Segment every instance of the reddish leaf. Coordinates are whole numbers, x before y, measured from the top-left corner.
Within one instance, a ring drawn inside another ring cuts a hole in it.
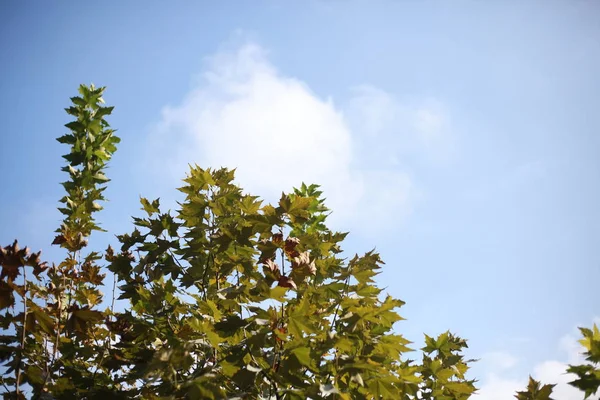
[[[279,271],[279,266],[271,259],[270,259],[265,262],[265,266],[272,272],[275,273]]]
[[[106,274],[100,274],[100,267],[91,263],[92,262],[86,262],[82,267],[82,279],[86,282],[91,283],[95,285],[101,285]]]
[[[297,289],[297,287],[294,281],[290,278],[285,276],[281,276],[278,281],[278,286],[289,288]]]
[[[25,264],[29,252],[28,248],[20,249],[16,240],[15,240],[13,244],[5,247],[4,248],[0,247],[0,265],[2,266],[2,270],[0,274],[0,279],[6,276],[11,283],[20,273],[19,268]]]
[[[0,281],[0,310],[13,306],[15,302],[15,300],[12,287],[4,281]]]
[[[55,237],[52,243],[52,245],[60,245],[66,242],[67,241],[65,237],[61,234]]]
[[[283,234],[281,233],[276,233],[272,235],[272,242],[276,244],[278,244],[282,242],[283,240]]]
[[[300,254],[295,249],[297,245],[298,245],[300,241],[298,238],[292,237],[288,237],[285,242],[284,249],[286,254],[290,257],[296,257]]]

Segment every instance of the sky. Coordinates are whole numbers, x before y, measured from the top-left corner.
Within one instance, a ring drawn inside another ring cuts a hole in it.
[[[448,329],[469,340],[468,356],[479,359],[471,374],[479,380],[479,400],[507,399],[524,386],[529,375],[557,385],[557,400],[578,400],[582,396],[566,385],[565,364],[579,360],[576,326],[589,326],[600,317],[600,208],[600,17],[600,3],[593,1],[343,1],[339,0],[210,2],[52,2],[0,1],[0,120],[2,124],[0,166],[3,182],[0,200],[0,243],[5,246],[17,238],[52,261],[62,254],[49,246],[61,215],[56,211],[65,175],[60,170],[65,149],[53,139],[66,133],[64,109],[81,82],[107,86],[105,101],[116,108],[109,121],[123,140],[107,172],[112,181],[105,195],[110,199],[98,219],[107,231],[92,238],[101,247],[116,241],[113,234],[131,231],[131,215],[140,215],[138,197],[159,198],[173,209],[189,162],[209,167],[237,168],[237,180],[245,189],[270,201],[303,182],[321,184],[331,210],[330,226],[350,233],[344,247],[348,254],[378,249],[387,265],[378,281],[391,295],[406,301],[397,330],[421,347],[423,333],[438,334]]]

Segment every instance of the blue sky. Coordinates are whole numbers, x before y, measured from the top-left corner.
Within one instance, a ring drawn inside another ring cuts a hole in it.
[[[3,123],[0,167],[5,183],[0,200],[0,240],[4,246],[16,238],[51,258],[61,254],[48,246],[61,216],[54,210],[61,195],[61,146],[53,139],[65,133],[66,114],[62,110],[81,82],[107,86],[105,100],[117,108],[110,121],[124,139],[108,171],[112,180],[101,222],[112,233],[130,230],[129,216],[138,214],[138,196],[159,197],[172,204],[187,162],[208,166],[238,167],[240,184],[269,200],[303,181],[321,183],[334,211],[332,225],[352,232],[345,247],[348,252],[364,252],[376,246],[388,265],[379,281],[393,295],[407,301],[399,331],[420,343],[422,331],[433,335],[449,329],[469,339],[471,356],[484,359],[474,369],[482,387],[481,400],[501,399],[525,382],[528,373],[564,383],[563,364],[576,358],[573,342],[577,325],[589,325],[600,313],[600,251],[600,134],[600,78],[600,5],[593,1],[474,2],[330,1],[187,2],[165,3],[155,1],[58,3],[5,1],[0,3],[0,119]],[[97,234],[99,248],[114,240],[110,234]],[[562,386],[557,399],[580,398]]]

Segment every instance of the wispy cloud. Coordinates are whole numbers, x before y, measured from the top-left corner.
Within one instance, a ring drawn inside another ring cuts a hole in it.
[[[510,354],[503,352],[492,352],[485,354],[482,358],[486,363],[489,370],[497,372],[506,370],[511,368],[518,364],[518,358]]]
[[[453,131],[449,112],[439,100],[431,98],[426,98],[403,100],[385,90],[369,85],[363,85],[353,88],[353,94],[348,107],[348,117],[354,127],[364,133],[364,140],[377,140],[382,146],[382,150],[393,151],[395,157],[404,158],[420,157],[434,163],[447,162],[457,155],[457,136]]]
[[[367,137],[398,122],[393,116],[393,108],[400,104],[388,93],[389,105],[382,96],[384,92],[374,88],[360,89],[345,107],[339,107],[330,99],[320,98],[301,80],[283,75],[268,60],[266,51],[255,43],[246,43],[231,51],[222,51],[207,59],[207,66],[197,84],[178,105],[163,108],[162,118],[149,142],[150,155],[160,154],[164,161],[160,166],[149,164],[154,176],[173,181],[183,176],[189,163],[197,163],[203,166],[237,168],[237,179],[244,188],[271,201],[276,200],[283,189],[287,191],[303,182],[322,184],[329,205],[334,211],[332,222],[335,228],[347,229],[360,223],[364,233],[392,226],[410,213],[418,192],[413,178],[397,164],[398,148],[409,144],[407,140],[387,143]],[[432,110],[414,107],[411,118],[402,122],[406,130],[412,129],[432,137],[423,141],[435,142],[438,131],[443,129],[446,119]],[[386,159],[383,149],[388,150]]]

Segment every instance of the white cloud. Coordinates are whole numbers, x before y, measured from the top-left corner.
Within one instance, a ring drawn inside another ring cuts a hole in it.
[[[482,358],[488,364],[488,368],[495,371],[500,371],[509,369],[513,367],[517,364],[519,359],[510,354],[502,352],[492,352],[484,355]]]
[[[573,331],[560,339],[558,346],[565,356],[563,361],[553,360],[544,361],[535,365],[531,374],[533,378],[544,384],[555,384],[552,397],[557,400],[581,400],[583,396],[582,392],[571,386],[567,383],[575,379],[575,375],[565,373],[569,364],[576,364],[584,362],[581,346],[577,342],[579,336],[578,332]],[[482,385],[475,398],[479,400],[497,400],[513,398],[516,391],[524,390],[527,385],[527,377],[516,379],[512,377],[506,376],[518,363],[518,359],[509,353],[499,352],[492,352],[481,358],[488,373],[482,381]],[[590,397],[591,400],[598,400],[599,396]],[[594,321],[598,324],[598,317]]]
[[[248,43],[233,51],[222,51],[210,58],[197,84],[178,106],[164,108],[161,120],[149,142],[149,157],[154,158],[158,153],[164,161],[159,165],[150,163],[157,183],[160,178],[173,182],[185,175],[188,163],[197,163],[202,166],[237,168],[236,176],[242,187],[271,201],[276,201],[280,193],[304,182],[321,184],[329,206],[334,212],[330,220],[334,228],[345,229],[359,225],[363,233],[393,226],[410,213],[419,192],[411,176],[399,167],[403,147],[410,146],[409,140],[382,141],[368,136],[379,131],[389,131],[391,124],[397,124],[398,130],[421,131],[433,137],[445,126],[445,117],[428,108],[412,108],[401,122],[392,116],[399,103],[394,97],[376,88],[364,87],[357,91],[344,109],[337,107],[332,100],[319,98],[303,81],[282,75],[268,60],[266,53],[259,45]]]
[[[398,112],[399,105],[396,99],[390,94],[378,88],[368,85],[362,85],[354,88],[352,97],[349,103],[349,118],[353,119],[357,127],[371,137],[380,135],[394,123],[400,116]]]
[[[412,156],[417,155],[426,157],[429,161],[440,162],[446,162],[456,155],[456,136],[452,130],[449,114],[443,105],[435,99],[412,99],[408,101],[402,101],[395,96],[381,89],[368,85],[363,85],[353,88],[353,96],[349,103],[348,110],[348,119],[365,134],[365,141],[378,140],[382,146],[380,150],[389,151],[389,144],[399,143],[403,145],[393,149],[396,157]]]
[[[475,396],[472,397],[477,400],[504,400],[514,398],[515,393],[519,390],[522,390],[526,385],[526,380],[518,380],[500,377],[496,374],[489,374],[484,381],[485,382]]]

